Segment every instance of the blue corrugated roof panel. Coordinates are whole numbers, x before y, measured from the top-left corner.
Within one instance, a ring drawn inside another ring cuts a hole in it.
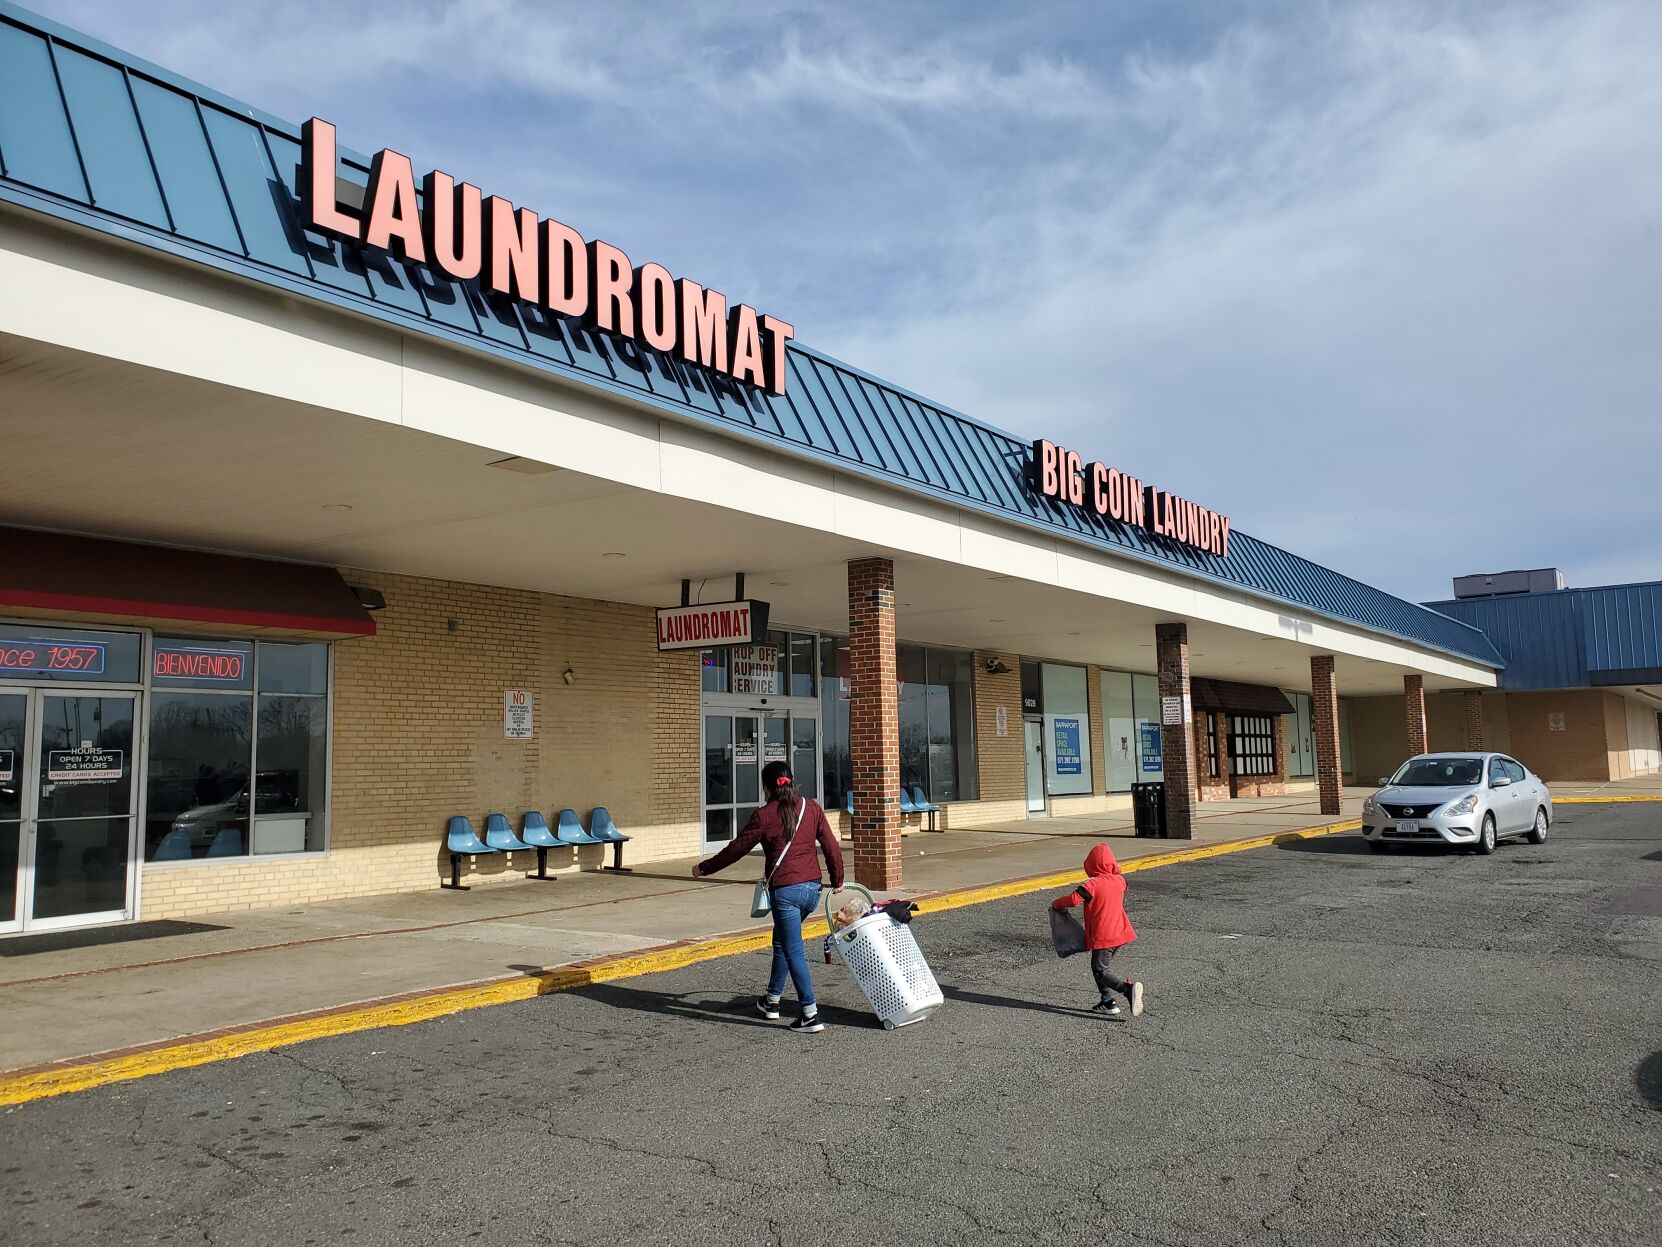
[[[1464,621],[1484,631],[1507,663],[1500,686],[1513,690],[1581,687],[1655,682],[1662,679],[1662,581],[1427,603],[1429,608]]]
[[[1035,497],[1025,480],[1026,442],[792,342],[787,393],[779,397],[742,387],[640,347],[378,252],[301,229],[298,205],[299,129],[0,0],[0,199],[424,333],[532,364],[548,372],[856,472],[1325,616],[1494,666],[1500,657],[1480,632],[1236,531],[1226,559]],[[343,152],[339,174],[361,186],[367,184],[368,161]]]

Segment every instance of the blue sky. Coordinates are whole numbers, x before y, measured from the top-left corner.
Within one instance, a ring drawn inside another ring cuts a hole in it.
[[[1049,436],[1230,515],[1238,527],[1410,598],[1446,597],[1452,574],[1558,564],[1576,585],[1662,577],[1662,4],[1624,3],[1169,3],[763,5],[289,0],[34,0],[39,11],[285,118],[327,117],[359,152],[389,146],[531,207],[795,322],[800,340],[1016,433]]]

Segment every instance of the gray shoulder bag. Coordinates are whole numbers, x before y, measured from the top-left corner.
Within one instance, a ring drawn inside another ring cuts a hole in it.
[[[754,889],[750,916],[758,918],[769,915],[771,911],[771,900],[769,884],[772,875],[778,868],[790,851],[800,830],[806,814],[806,798],[799,798],[798,823],[780,856],[775,861],[762,880],[757,881]]]

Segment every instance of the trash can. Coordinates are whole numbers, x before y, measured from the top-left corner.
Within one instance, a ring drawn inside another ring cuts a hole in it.
[[[1133,783],[1132,790],[1135,834],[1140,837],[1166,837],[1166,825],[1163,783],[1159,782]]]

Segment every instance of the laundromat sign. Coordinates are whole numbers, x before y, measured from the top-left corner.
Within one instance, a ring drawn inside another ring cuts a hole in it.
[[[1229,518],[1097,461],[1084,463],[1079,454],[1041,438],[1033,443],[1029,471],[1032,488],[1040,495],[1116,521],[1140,527],[1184,545],[1223,557],[1228,555],[1230,524]]]
[[[373,158],[362,212],[343,206],[337,197],[337,129],[316,117],[303,124],[299,191],[306,227],[391,253],[396,258],[429,267],[458,282],[477,281],[487,290],[545,308],[553,314],[582,319],[590,328],[634,340],[650,348],[780,395],[786,393],[786,348],[795,326],[741,303],[731,307],[725,294],[672,274],[659,263],[633,264],[625,252],[608,242],[584,239],[575,229],[497,196],[483,196],[479,188],[435,169],[420,180],[420,197],[410,158],[386,148]]]
[[[660,651],[709,648],[719,646],[756,644],[766,640],[770,604],[758,601],[732,601],[723,603],[657,609],[657,647]]]

